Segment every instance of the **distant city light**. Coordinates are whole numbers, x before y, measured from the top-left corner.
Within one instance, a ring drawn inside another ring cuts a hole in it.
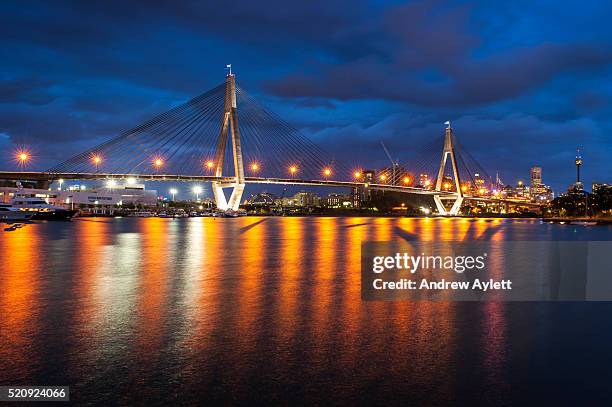
[[[132,185],[136,184],[136,179],[134,177],[131,177],[127,178],[126,182],[128,185]]]
[[[172,200],[174,201],[175,200],[175,196],[178,192],[179,191],[175,188],[171,188],[169,191],[172,196]]]
[[[107,188],[113,189],[116,185],[116,181],[112,179],[110,180],[108,180],[106,184]]]
[[[431,182],[430,180],[425,180],[424,184],[425,184],[426,187],[430,186]]]

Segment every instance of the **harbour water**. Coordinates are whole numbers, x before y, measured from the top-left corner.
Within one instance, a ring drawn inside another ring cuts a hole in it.
[[[612,368],[612,303],[550,303],[362,302],[360,294],[360,243],[364,240],[391,241],[401,239],[446,240],[611,240],[612,226],[588,227],[542,223],[538,220],[466,219],[244,217],[235,219],[86,218],[65,222],[41,222],[0,235],[0,385],[70,385],[71,400],[82,403],[125,404],[167,404],[304,402],[402,404],[406,401],[431,405],[447,403],[546,404],[599,404],[612,396],[609,384]]]

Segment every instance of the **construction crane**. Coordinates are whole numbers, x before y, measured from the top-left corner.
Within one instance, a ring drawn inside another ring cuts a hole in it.
[[[383,141],[381,139],[381,145],[386,155],[389,159],[392,165],[392,184],[396,184],[396,170],[399,166],[398,160],[394,161],[385,145]]]

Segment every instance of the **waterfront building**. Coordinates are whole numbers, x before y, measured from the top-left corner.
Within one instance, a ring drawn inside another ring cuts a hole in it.
[[[351,202],[353,207],[356,208],[360,208],[365,198],[365,192],[363,187],[355,187],[351,189]]]
[[[111,188],[91,189],[87,189],[83,184],[76,187],[71,187],[64,190],[44,189],[9,187],[0,187],[0,201],[4,203],[9,203],[15,196],[24,197],[34,197],[44,199],[48,204],[70,208],[85,206],[104,206],[127,205],[155,206],[157,203],[157,191],[153,190],[145,190],[144,185],[127,187],[121,186]]]
[[[292,200],[294,201],[294,205],[296,206],[308,208],[311,207],[315,207],[319,205],[319,195],[313,192],[300,191],[293,196]]]
[[[322,207],[329,208],[348,208],[352,206],[351,198],[350,196],[334,193],[330,193],[327,197],[321,198],[320,202]]]

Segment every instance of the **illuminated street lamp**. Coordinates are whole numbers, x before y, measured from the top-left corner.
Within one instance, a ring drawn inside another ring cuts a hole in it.
[[[257,172],[258,171],[260,167],[258,163],[257,162],[253,162],[250,167],[253,172]]]
[[[324,177],[327,179],[331,174],[331,169],[329,168],[325,168],[323,172]]]
[[[18,165],[23,167],[27,164],[31,157],[31,156],[28,150],[24,149],[19,149],[15,154],[15,160],[17,161]]]
[[[172,196],[172,201],[175,201],[175,196],[178,192],[176,188],[171,188],[169,191]]]
[[[381,182],[385,182],[387,178],[386,175],[382,174],[380,177]]]
[[[202,187],[200,186],[195,186],[193,189],[194,194],[195,192],[196,197],[196,201],[199,201],[199,196],[202,192]]]
[[[354,173],[354,178],[357,179],[361,178],[362,174],[360,170],[356,170]]]
[[[205,163],[205,165],[209,172],[213,170],[214,165],[213,161],[209,160]]]
[[[99,168],[99,166],[102,162],[102,159],[100,155],[95,154],[91,156],[91,160],[96,170],[97,172]]]
[[[155,157],[152,163],[156,171],[159,171],[162,166],[164,165],[164,161],[159,157]]]
[[[109,179],[106,184],[107,188],[112,190],[116,185],[116,181],[113,179]]]
[[[406,185],[408,185],[410,182],[410,178],[407,176],[406,175],[403,179],[403,183]]]
[[[58,181],[59,185],[58,190],[60,191],[62,190],[62,186],[64,182],[64,180],[63,179],[59,179]]]
[[[294,177],[298,170],[297,166],[293,165],[291,165],[289,169],[289,171],[291,174],[292,178]]]

